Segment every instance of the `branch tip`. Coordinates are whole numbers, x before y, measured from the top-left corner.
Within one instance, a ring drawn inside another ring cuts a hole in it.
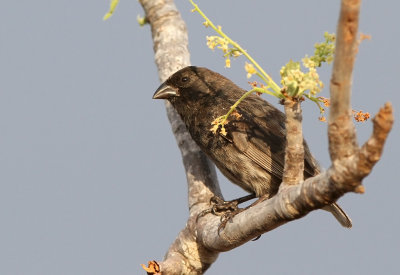
[[[357,186],[354,190],[354,192],[360,194],[364,194],[365,192],[365,187],[362,185]]]
[[[154,260],[148,262],[148,266],[146,266],[143,264],[141,264],[142,268],[148,273],[146,274],[160,274],[160,267],[158,263]]]
[[[383,132],[387,134],[391,129],[394,121],[393,110],[392,105],[390,102],[386,102],[384,106],[380,108],[379,112],[377,113],[373,119],[374,129],[374,130],[378,130]]]
[[[385,119],[387,120],[387,119],[391,117],[392,121],[393,119],[393,110],[391,102],[386,102],[384,106],[379,110],[378,115],[386,117]]]

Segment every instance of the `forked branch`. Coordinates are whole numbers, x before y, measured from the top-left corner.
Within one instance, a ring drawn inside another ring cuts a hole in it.
[[[331,95],[332,105],[329,120],[329,148],[333,165],[325,172],[303,181],[303,164],[298,159],[304,159],[301,128],[301,112],[298,102],[285,106],[288,117],[286,124],[288,145],[286,155],[284,183],[276,195],[236,215],[219,234],[218,229],[220,218],[213,215],[207,215],[197,219],[198,214],[209,207],[209,199],[215,195],[221,196],[214,167],[191,139],[179,117],[168,103],[166,107],[173,131],[181,151],[188,181],[190,214],[186,226],[178,235],[161,262],[152,261],[146,269],[149,274],[203,274],[216,259],[220,252],[230,250],[252,239],[285,223],[302,217],[312,211],[334,202],[345,193],[353,191],[362,193],[361,180],[371,172],[373,165],[380,159],[385,141],[393,123],[392,107],[388,102],[374,118],[374,129],[371,138],[359,149],[355,129],[351,119],[350,98],[352,72],[356,53],[356,39],[360,4],[360,0],[342,0],[337,35],[336,53],[331,83]],[[186,28],[172,0],[140,0],[146,14],[146,19],[151,25],[155,56],[161,82],[177,70],[190,64],[187,47],[187,37]]]

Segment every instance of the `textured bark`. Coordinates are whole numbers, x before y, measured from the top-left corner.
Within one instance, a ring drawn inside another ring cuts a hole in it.
[[[217,258],[219,252],[207,250],[196,238],[196,219],[198,214],[209,207],[209,202],[212,196],[217,195],[222,197],[217,179],[214,165],[208,159],[191,138],[179,116],[170,104],[166,102],[167,114],[174,134],[181,152],[187,178],[188,188],[188,198],[190,214],[186,227],[179,233],[176,239],[172,244],[165,256],[164,261],[155,264],[159,266],[159,270],[164,274],[202,274]],[[170,75],[176,71],[190,64],[186,26],[172,0],[141,0],[140,2],[146,13],[146,21],[150,22],[154,47],[155,60],[158,70],[161,83]]]
[[[329,149],[332,161],[342,157],[353,155],[357,150],[358,147],[355,128],[352,122],[352,117],[350,101],[351,95],[351,87],[352,75],[358,44],[356,43],[358,31],[358,24],[360,4],[361,0],[347,0],[342,2],[337,32],[336,42],[335,57],[330,85],[331,107],[328,121]]]
[[[286,118],[287,143],[285,153],[285,161],[283,179],[283,184],[297,184],[304,180],[304,148],[303,144],[302,123],[302,112],[300,102],[295,100],[290,99],[286,99],[284,103],[285,108]]]
[[[392,107],[388,102],[374,118],[374,129],[371,137],[360,149],[357,144],[355,129],[350,116],[350,104],[351,76],[355,58],[360,1],[352,0],[342,0],[337,36],[336,51],[331,86],[331,98],[332,104],[329,120],[329,148],[333,165],[325,172],[303,181],[303,166],[304,152],[301,125],[301,111],[299,103],[289,101],[285,104],[287,134],[287,142],[284,181],[276,195],[255,205],[235,216],[218,235],[220,217],[210,214],[197,218],[199,213],[209,208],[209,199],[215,195],[222,196],[216,179],[215,168],[192,140],[179,117],[170,105],[166,104],[167,112],[176,140],[181,151],[187,177],[188,187],[189,215],[187,223],[170,247],[162,262],[150,262],[146,271],[150,274],[203,274],[217,258],[219,252],[230,250],[248,241],[285,223],[304,216],[313,210],[319,209],[334,202],[345,193],[353,191],[361,193],[363,189],[361,185],[362,179],[370,173],[373,166],[379,159],[382,153],[384,143],[393,123]],[[150,23],[154,45],[155,58],[161,82],[177,70],[190,64],[186,28],[172,0],[140,0],[146,14],[146,19]]]

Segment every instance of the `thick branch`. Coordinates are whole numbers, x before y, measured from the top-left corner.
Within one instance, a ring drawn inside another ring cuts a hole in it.
[[[201,274],[214,262],[218,255],[216,252],[207,251],[196,241],[195,232],[195,218],[197,214],[209,207],[210,198],[215,195],[221,196],[220,188],[218,184],[214,166],[202,152],[190,137],[183,123],[175,111],[169,103],[166,103],[167,114],[172,126],[172,130],[175,136],[182,155],[187,177],[189,197],[190,218],[186,226],[179,234],[177,238],[170,247],[163,262],[159,263],[161,271],[166,274]],[[179,69],[184,67],[190,65],[188,47],[188,42],[186,26],[172,0],[139,0],[145,11],[147,20],[151,26],[154,45],[155,59],[159,73],[160,80],[163,81],[170,75]]]
[[[319,209],[336,201],[346,190],[346,186],[338,187],[334,186],[329,179],[329,174],[325,172],[296,185],[287,185],[279,191],[277,195],[269,199],[257,204],[235,216],[218,235],[218,226],[220,222],[219,217],[211,217],[207,220],[200,220],[198,228],[198,238],[209,250],[226,251],[235,248],[258,236],[274,229],[290,221],[301,218],[313,210]]]
[[[391,105],[387,104],[380,111],[374,119],[374,127],[373,134],[361,149],[357,144],[357,138],[355,128],[351,116],[350,100],[352,71],[358,46],[356,39],[358,28],[358,22],[360,6],[360,0],[342,0],[340,15],[337,32],[336,49],[335,57],[330,89],[332,106],[330,110],[328,131],[329,137],[329,146],[332,163],[332,167],[328,170],[329,174],[330,180],[338,186],[347,186],[346,192],[350,191],[354,191],[362,193],[364,190],[361,184],[362,179],[370,173],[374,164],[379,160],[383,149],[384,143],[393,123],[393,117]]]

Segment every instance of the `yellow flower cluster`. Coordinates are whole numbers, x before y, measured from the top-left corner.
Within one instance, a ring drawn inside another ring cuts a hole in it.
[[[300,63],[298,62],[289,61],[285,66],[283,66],[280,72],[281,76],[281,83],[285,90],[288,95],[294,97],[299,97],[303,96],[304,92],[308,90],[310,96],[314,96],[321,91],[323,87],[323,83],[319,80],[319,76],[316,70],[314,61],[307,57],[302,59],[304,67],[309,68],[307,73],[302,72],[300,67]]]
[[[227,117],[226,115],[216,118],[211,124],[213,125],[210,130],[212,132],[215,134],[216,134],[218,130],[221,135],[226,136],[227,134],[225,127],[225,126],[228,122]]]
[[[247,73],[247,78],[250,78],[252,75],[257,73],[257,72],[254,66],[252,65],[254,64],[248,63],[246,61],[245,65],[245,69]]]
[[[207,45],[210,49],[214,50],[217,46],[217,48],[222,50],[224,54],[225,60],[225,67],[229,68],[231,64],[230,57],[235,57],[233,58],[239,57],[242,53],[238,50],[234,48],[229,48],[230,43],[228,40],[222,37],[218,36],[207,36]]]

